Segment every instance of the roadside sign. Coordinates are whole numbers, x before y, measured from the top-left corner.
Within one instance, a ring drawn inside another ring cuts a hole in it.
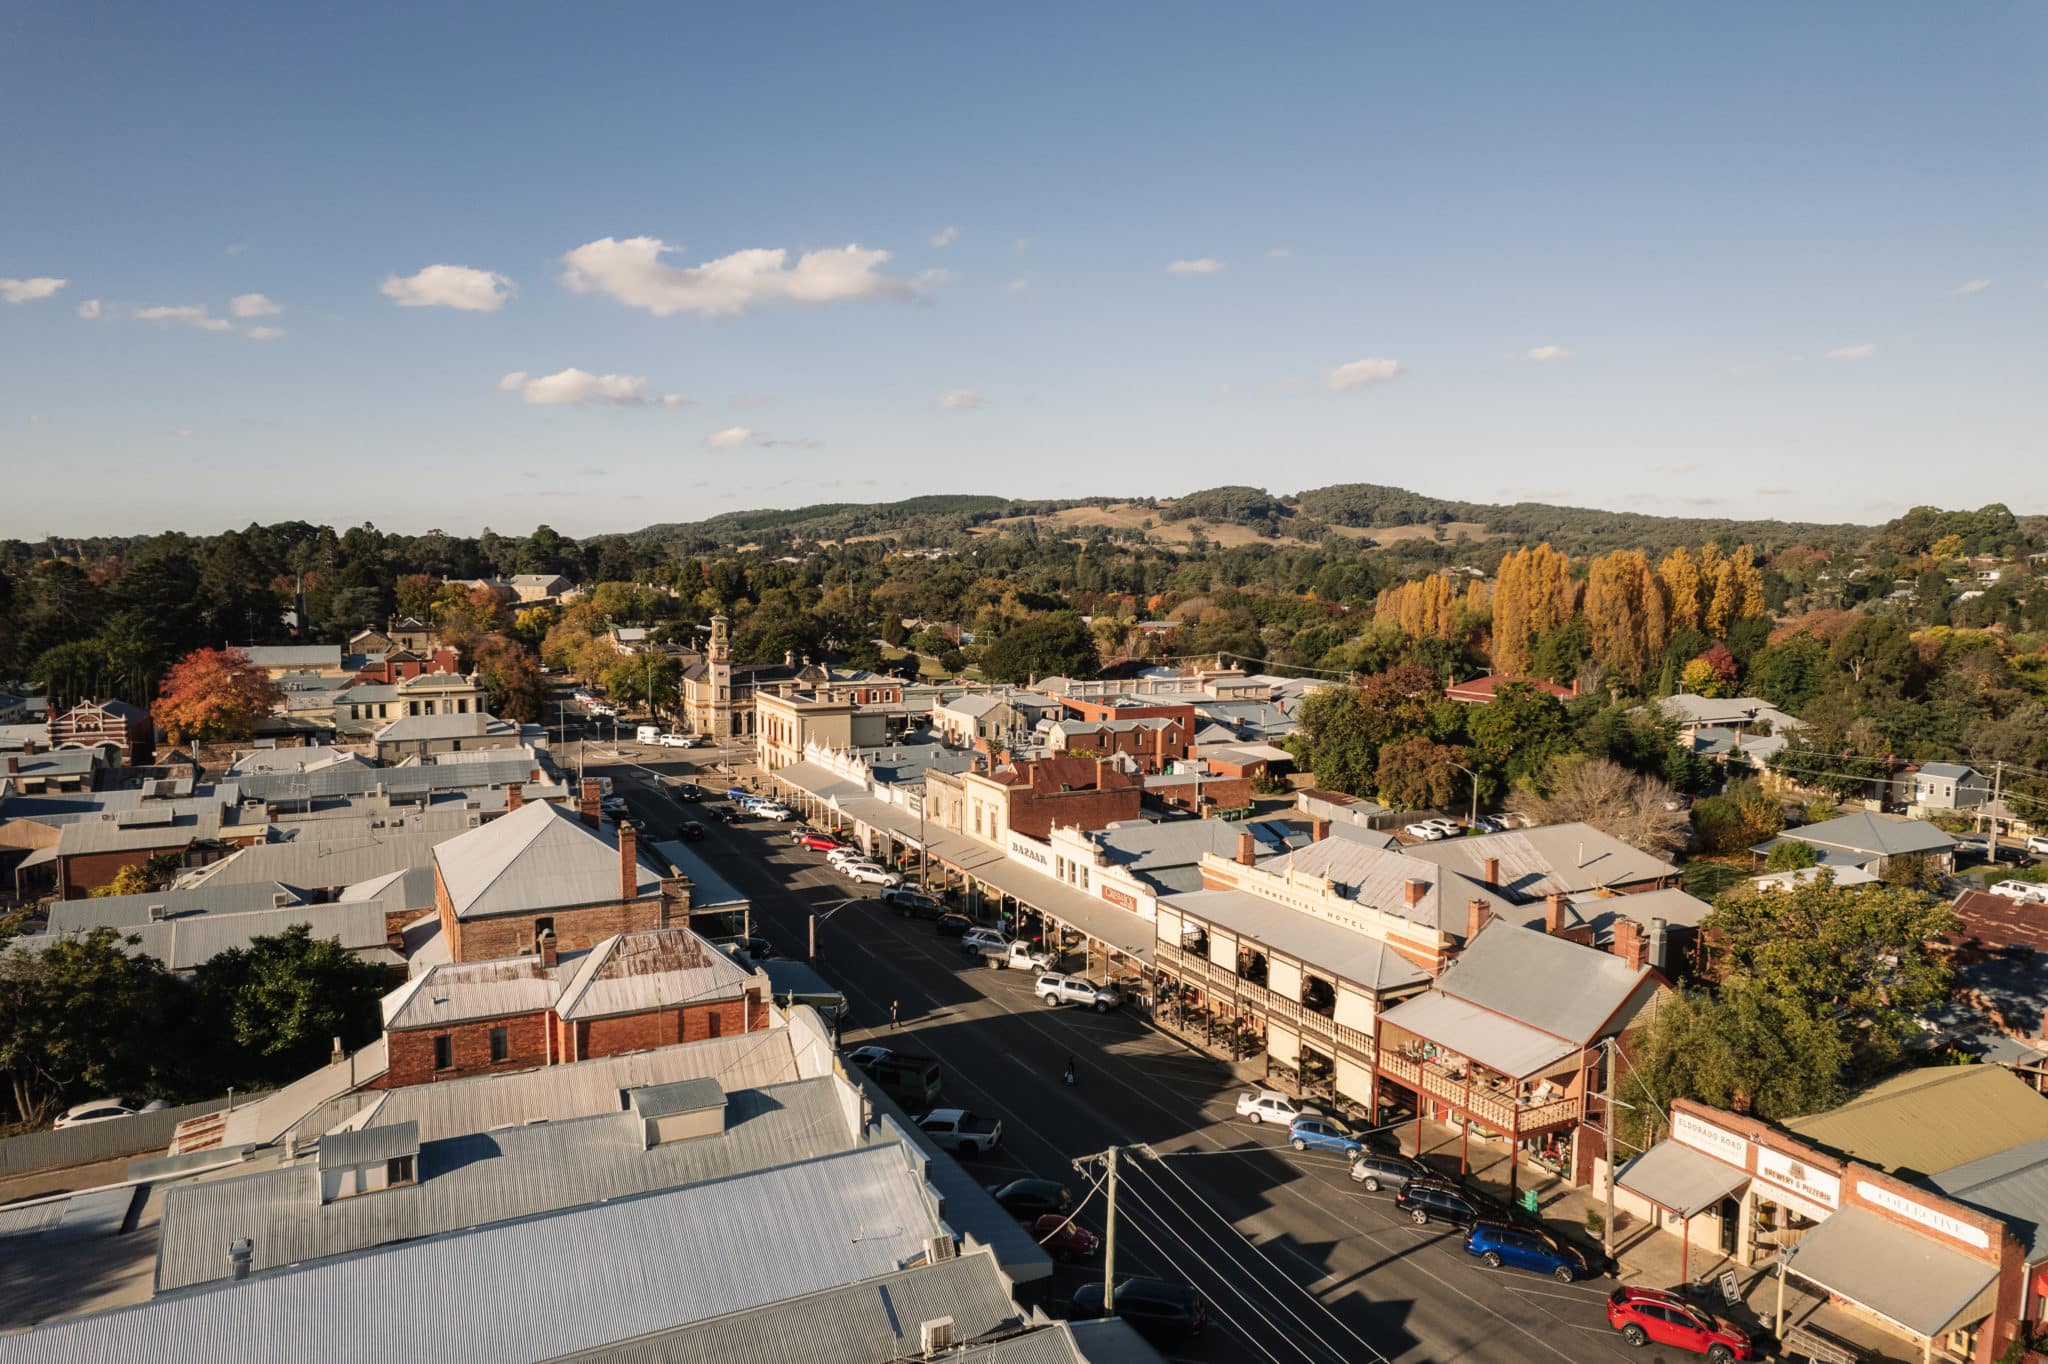
[[[1726,1304],[1732,1306],[1740,1304],[1743,1300],[1739,1280],[1735,1272],[1731,1268],[1723,1271],[1719,1277],[1718,1283]]]

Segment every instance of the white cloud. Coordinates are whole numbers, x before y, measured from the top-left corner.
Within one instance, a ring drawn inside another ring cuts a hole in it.
[[[935,247],[946,247],[951,245],[959,238],[959,228],[950,225],[931,236],[930,243]]]
[[[717,448],[734,448],[746,445],[754,439],[755,434],[751,429],[744,426],[735,425],[713,433],[706,438],[706,443]]]
[[[1825,353],[1827,359],[1841,361],[1857,361],[1869,358],[1875,354],[1877,348],[1874,343],[1861,343],[1832,349]]]
[[[909,300],[918,294],[913,283],[881,273],[879,268],[892,258],[888,251],[851,245],[805,252],[789,265],[789,252],[779,248],[745,249],[689,268],[665,263],[661,258],[677,248],[654,237],[604,238],[581,245],[564,256],[563,284],[575,292],[604,294],[628,306],[646,309],[658,317],[690,312],[709,316],[738,315],[754,304],[777,301],[815,304],[876,298]]]
[[[253,326],[245,329],[244,334],[247,339],[260,342],[276,340],[286,335],[284,329],[270,326]]]
[[[1222,262],[1213,258],[1204,257],[1172,261],[1166,268],[1166,272],[1174,274],[1213,274],[1221,271],[1224,267]]]
[[[85,319],[96,319],[101,316],[102,308],[101,300],[97,298],[90,298],[80,302],[76,310],[78,317]]]
[[[276,315],[283,311],[282,307],[261,293],[245,293],[234,297],[230,303],[230,310],[234,317],[245,318]]]
[[[155,306],[135,309],[133,315],[136,320],[183,324],[201,330],[218,332],[232,330],[232,324],[225,319],[211,317],[205,305],[180,305],[176,306]]]
[[[623,406],[655,406],[677,408],[687,405],[686,400],[676,394],[655,395],[649,391],[646,377],[624,375],[597,375],[572,367],[551,375],[529,378],[523,370],[507,374],[498,383],[499,390],[519,392],[526,403],[536,405],[584,405],[595,403]]]
[[[47,277],[22,278],[0,278],[0,295],[8,304],[17,304],[51,297],[68,284],[67,279]]]
[[[1340,392],[1363,386],[1390,382],[1402,376],[1406,371],[1396,359],[1369,357],[1337,366],[1327,374],[1327,385],[1332,392]]]
[[[1981,292],[1989,288],[1992,282],[1988,279],[1973,279],[1956,287],[1953,292],[1958,295],[1969,295]]]
[[[968,410],[986,407],[989,402],[986,396],[974,390],[966,388],[958,388],[941,393],[934,401],[934,405],[942,409],[957,410]]]
[[[1546,362],[1563,361],[1570,358],[1571,353],[1563,347],[1551,343],[1531,348],[1526,353],[1526,358],[1532,361],[1541,363]]]
[[[437,264],[423,268],[411,276],[389,275],[380,286],[380,293],[406,307],[440,306],[465,311],[496,312],[517,292],[517,285],[505,275],[464,266]]]

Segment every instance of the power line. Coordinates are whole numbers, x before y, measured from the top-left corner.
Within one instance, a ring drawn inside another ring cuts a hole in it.
[[[1152,1163],[1166,1169],[1202,1206],[1219,1220],[1277,1274],[1299,1290],[1305,1298],[1314,1303],[1331,1321],[1371,1354],[1372,1358],[1385,1364],[1386,1357],[1335,1314],[1328,1305],[1289,1275],[1285,1274],[1266,1252],[1242,1233],[1224,1214],[1211,1203],[1190,1183],[1155,1153],[1146,1148]],[[1147,1176],[1164,1197],[1172,1197],[1148,1170]],[[1213,1243],[1222,1249],[1222,1245],[1212,1234],[1205,1232]],[[1282,1302],[1281,1307],[1298,1321],[1298,1317]],[[1317,1340],[1328,1348],[1328,1343],[1316,1336]],[[1133,1169],[1143,1168],[1137,1162],[1133,1162]],[[1304,1329],[1310,1329],[1311,1336],[1316,1334],[1303,1323]],[[1280,1299],[1277,1294],[1273,1294],[1277,1303]]]
[[[1263,1345],[1218,1303],[1212,1300],[1209,1305],[1229,1325],[1233,1332],[1273,1364],[1282,1364],[1281,1360]],[[1132,1230],[1143,1239],[1168,1263],[1172,1262],[1173,1257],[1143,1226],[1134,1223]],[[1227,1286],[1230,1281],[1226,1276],[1223,1281]]]

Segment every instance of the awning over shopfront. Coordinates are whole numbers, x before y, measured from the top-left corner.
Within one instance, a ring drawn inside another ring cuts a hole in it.
[[[1391,1024],[1514,1080],[1540,1075],[1578,1052],[1576,1045],[1440,992],[1428,991],[1381,1014],[1382,1023]]]
[[[1152,961],[1157,929],[1153,921],[1089,895],[1052,878],[1004,858],[977,868],[971,874],[981,881],[1149,967]]]
[[[1744,1172],[1679,1142],[1669,1140],[1661,1142],[1622,1168],[1617,1183],[1659,1207],[1684,1219],[1715,1205],[1745,1185],[1750,1177]]]
[[[1969,1326],[1989,1312],[1997,1267],[1859,1207],[1848,1207],[1832,1214],[1797,1245],[1787,1264],[1792,1274],[1851,1301],[1922,1338],[1937,1338],[1953,1329]]]
[[[819,799],[826,800],[860,797],[866,795],[866,788],[861,783],[849,781],[818,764],[807,761],[800,761],[774,770],[768,774],[774,780],[794,786]]]

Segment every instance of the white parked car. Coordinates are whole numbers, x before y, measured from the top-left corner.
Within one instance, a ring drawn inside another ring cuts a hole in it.
[[[901,886],[903,879],[900,874],[881,867],[871,862],[851,864],[842,868],[842,872],[850,880],[858,884],[872,884],[886,887]]]
[[[1007,951],[1011,940],[997,930],[981,927],[968,929],[961,937],[960,944],[963,951],[970,954],[978,954],[986,950]]]
[[[757,817],[780,822],[796,818],[794,810],[773,800],[756,801],[750,812]]]
[[[1413,838],[1428,841],[1436,841],[1448,837],[1447,833],[1433,823],[1424,822],[1407,825],[1403,831]]]
[[[1262,1089],[1239,1094],[1236,1103],[1236,1114],[1258,1124],[1268,1121],[1289,1125],[1296,1118],[1314,1111],[1280,1093],[1269,1089]]]
[[[162,1100],[141,1101],[125,1098],[108,1097],[93,1100],[73,1106],[57,1117],[53,1125],[57,1129],[93,1123],[165,1109],[168,1105]]]
[[[957,1155],[985,1155],[994,1151],[1001,1142],[1002,1126],[1000,1120],[983,1118],[969,1110],[951,1108],[934,1110],[917,1119],[919,1127],[936,1145]]]
[[[2007,880],[1988,887],[1991,893],[2023,902],[2048,904],[2048,885],[2014,880]]]
[[[664,747],[688,749],[695,746],[697,739],[696,735],[670,732],[666,732],[658,735],[655,741],[658,746]]]
[[[1121,998],[1116,991],[1082,976],[1048,973],[1039,977],[1034,986],[1034,993],[1045,1005],[1074,1004],[1090,1007],[1099,1013],[1121,1004]]]
[[[826,861],[836,869],[841,869],[849,863],[872,861],[860,847],[848,845],[829,850],[826,854]]]
[[[1424,822],[1427,826],[1440,830],[1445,837],[1457,837],[1463,833],[1463,827],[1457,820],[1445,818],[1435,818]]]
[[[2048,836],[2037,836],[2029,836],[2025,842],[2025,849],[2028,854],[2048,856]]]

